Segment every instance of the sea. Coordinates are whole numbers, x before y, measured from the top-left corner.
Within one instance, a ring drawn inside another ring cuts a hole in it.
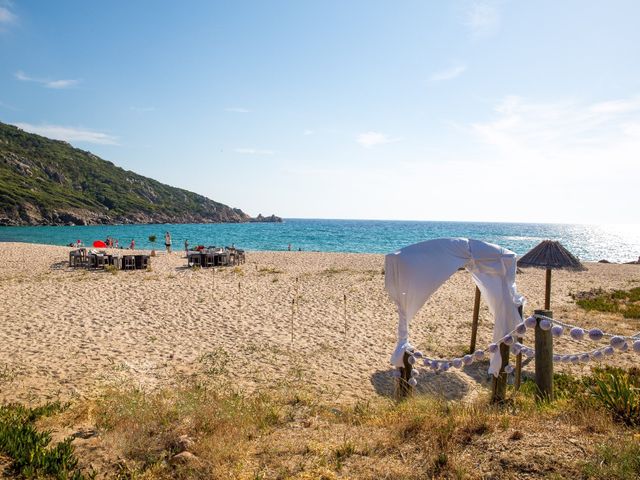
[[[545,239],[559,240],[568,250],[585,262],[605,259],[612,262],[626,262],[638,260],[640,253],[640,225],[595,225],[424,221],[298,219],[287,219],[282,223],[206,224],[169,224],[69,226],[0,227],[0,241],[67,245],[80,240],[86,245],[91,245],[95,240],[118,239],[120,246],[128,247],[133,238],[137,248],[163,248],[165,231],[171,232],[174,249],[182,249],[186,239],[190,246],[234,246],[250,251],[275,251],[294,250],[332,252],[389,253],[411,244],[435,238],[458,237],[478,239],[503,246],[521,255]],[[152,234],[158,238],[153,246],[149,240]]]

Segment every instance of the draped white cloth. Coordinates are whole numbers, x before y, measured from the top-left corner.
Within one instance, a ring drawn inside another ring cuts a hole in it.
[[[452,275],[463,266],[470,272],[494,318],[493,340],[497,341],[515,328],[521,319],[518,309],[524,298],[518,294],[515,283],[516,267],[516,254],[500,246],[472,239],[458,238],[445,238],[426,241],[408,246],[385,256],[385,288],[397,306],[399,317],[397,340],[397,345],[390,362],[396,366],[403,366],[402,357],[405,350],[412,347],[409,341],[409,323],[418,311],[435,291]],[[489,373],[497,375],[501,365],[501,359],[499,351],[491,355]]]

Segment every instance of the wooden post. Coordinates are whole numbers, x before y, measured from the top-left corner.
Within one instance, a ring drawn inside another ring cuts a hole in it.
[[[348,295],[344,294],[344,332],[345,336],[346,336],[348,328],[347,319],[347,296]]]
[[[521,385],[521,381],[522,359],[522,354],[523,353],[519,352],[516,357],[515,374],[514,387],[517,392]],[[518,308],[521,320],[523,319],[523,307],[521,304]],[[518,337],[516,342],[522,343],[523,339],[522,337]]]
[[[292,299],[291,319],[291,346],[293,346],[294,336],[294,321],[296,298]]]
[[[547,401],[553,399],[553,344],[551,330],[542,330],[540,327],[540,319],[537,319],[535,330],[535,376],[537,388],[537,395],[538,399]],[[553,318],[553,313],[548,310],[535,310],[535,314]]]
[[[408,360],[411,354],[405,352],[403,356],[403,362],[404,366],[399,368],[400,374],[398,381],[396,392],[396,397],[399,401],[413,395],[413,387],[408,383],[411,378],[412,366]]]
[[[473,354],[475,352],[479,314],[480,302],[481,294],[480,290],[476,284],[473,312],[472,329],[470,347],[469,353]]]
[[[546,270],[545,292],[545,310],[549,310],[550,308],[551,286],[551,279],[552,271],[549,267]]]
[[[501,342],[500,347],[500,353],[502,360],[498,377],[493,377],[493,383],[491,403],[501,404],[505,402],[506,396],[507,379],[508,375],[505,371],[505,367],[509,364],[510,347]]]

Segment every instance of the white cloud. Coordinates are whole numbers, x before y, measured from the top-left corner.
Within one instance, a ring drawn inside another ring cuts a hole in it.
[[[17,110],[16,108],[1,101],[0,102],[0,107],[3,108],[15,111]]]
[[[501,185],[499,189],[512,190],[511,183],[518,186],[519,192],[510,197],[521,208],[522,218],[536,221],[640,223],[640,213],[630,206],[637,204],[635,183],[640,176],[640,96],[602,102],[590,102],[571,100],[540,103],[516,96],[507,96],[495,106],[493,119],[468,125],[468,131],[481,143],[475,147],[471,158],[484,169],[485,186]]]
[[[239,107],[228,107],[230,108],[226,108],[225,111],[235,113],[249,113],[252,111],[250,110],[245,108]]]
[[[437,82],[449,80],[453,79],[460,76],[465,72],[467,67],[464,65],[455,65],[446,69],[433,73],[430,77],[430,82]]]
[[[33,133],[54,139],[66,141],[71,143],[76,142],[97,144],[106,145],[118,145],[117,141],[117,137],[104,133],[80,128],[47,124],[39,125],[35,125],[27,123],[15,123],[15,126],[25,131]]]
[[[356,139],[357,143],[366,148],[371,148],[375,146],[384,144],[393,143],[399,141],[399,139],[391,137],[389,135],[382,133],[373,131],[370,131],[359,134]]]
[[[18,17],[9,9],[9,5],[3,6],[0,5],[0,31],[3,26],[7,26],[16,23]]]
[[[476,39],[494,34],[499,29],[501,21],[501,15],[496,1],[476,1],[470,6],[465,15],[465,23],[471,33],[472,37]]]
[[[303,135],[306,136],[308,136],[313,134],[316,133],[312,130],[310,129],[306,129],[303,131]]]
[[[132,106],[131,105],[130,110],[133,111],[137,113],[145,113],[154,111],[157,109],[154,107],[144,107]]]
[[[274,155],[276,152],[272,150],[261,149],[247,148],[237,148],[233,151],[240,154],[253,155]]]
[[[40,78],[32,77],[28,75],[21,71],[17,71],[15,74],[15,78],[21,81],[39,83],[47,88],[56,89],[62,89],[71,88],[78,85],[82,80],[76,79],[65,79],[53,80],[45,78]]]

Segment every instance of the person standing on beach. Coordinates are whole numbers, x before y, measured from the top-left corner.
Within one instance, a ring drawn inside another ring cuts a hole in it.
[[[185,254],[188,256],[189,243],[187,239],[186,238],[184,244],[185,250]]]
[[[165,245],[167,252],[167,253],[171,253],[171,236],[169,232],[167,231],[165,234]]]
[[[129,249],[134,250],[135,248],[135,240],[133,239],[132,238]]]

